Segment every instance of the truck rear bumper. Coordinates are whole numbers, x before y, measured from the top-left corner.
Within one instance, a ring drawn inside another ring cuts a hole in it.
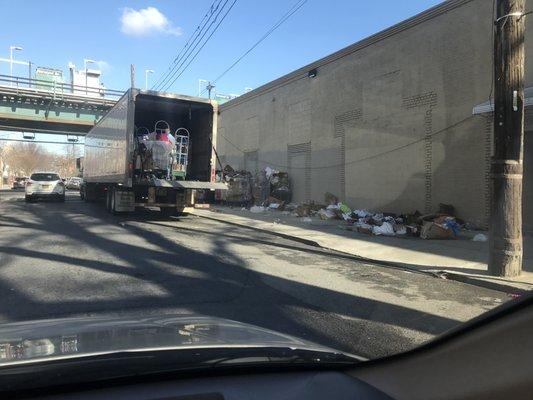
[[[163,187],[179,189],[199,189],[216,190],[214,189],[226,190],[227,186],[225,183],[219,182],[189,181],[172,181],[160,179],[156,179],[148,186]]]

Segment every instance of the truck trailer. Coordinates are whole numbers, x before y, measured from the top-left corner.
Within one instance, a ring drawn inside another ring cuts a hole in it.
[[[110,213],[131,212],[138,207],[159,207],[162,213],[169,215],[182,212],[185,208],[194,206],[196,190],[226,189],[226,184],[215,181],[216,159],[215,149],[217,125],[217,103],[211,100],[161,92],[140,90],[132,88],[127,91],[87,134],[85,140],[85,153],[83,161],[83,182],[80,192],[82,198],[89,203],[103,198]]]

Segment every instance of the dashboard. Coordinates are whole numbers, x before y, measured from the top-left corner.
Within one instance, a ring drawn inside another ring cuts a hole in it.
[[[44,393],[34,398],[59,399],[99,399],[186,400],[242,400],[246,399],[263,400],[281,399],[285,400],[300,399],[327,399],[338,400],[349,399],[390,400],[391,397],[362,381],[337,371],[308,371],[304,372],[286,372],[240,375],[200,377],[189,379],[168,380],[160,382],[138,383],[127,385],[97,388],[85,388],[79,391],[74,390],[67,393],[58,393],[41,397]]]

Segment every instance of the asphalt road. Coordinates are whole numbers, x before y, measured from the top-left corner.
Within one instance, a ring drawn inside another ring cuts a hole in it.
[[[15,321],[69,316],[108,315],[198,314],[232,319],[264,327],[368,357],[382,356],[411,348],[509,299],[504,293],[405,271],[356,261],[348,257],[262,233],[192,216],[167,219],[161,218],[158,212],[148,210],[137,215],[113,216],[106,213],[102,205],[82,203],[77,193],[68,193],[66,203],[41,202],[28,204],[23,201],[23,192],[0,191],[0,321]]]

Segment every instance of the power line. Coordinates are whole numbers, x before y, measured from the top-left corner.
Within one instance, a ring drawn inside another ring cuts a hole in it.
[[[198,26],[194,33],[189,39],[183,48],[174,59],[172,63],[169,67],[167,73],[158,80],[152,87],[153,88],[160,87],[166,83],[169,78],[182,64],[182,60],[190,54],[198,44],[201,39],[205,35],[204,30],[207,26],[207,30],[212,24],[208,24],[215,14],[223,0],[219,0],[215,7],[216,0],[215,0],[206,14]]]
[[[289,18],[301,8],[308,0],[300,0],[292,6],[263,36],[256,42],[244,53],[232,64],[211,83],[216,83],[220,79],[227,73],[232,69],[245,57],[252,51],[262,42],[269,36],[280,26]],[[205,93],[205,88],[204,90],[201,94]]]
[[[195,47],[190,47],[183,55],[180,60],[176,62],[171,72],[169,72],[163,81],[159,85],[160,88],[164,87],[170,79],[172,79],[179,70],[184,63],[188,60],[192,53],[197,47],[208,32],[219,16],[228,2],[230,0],[226,0],[220,9],[219,8],[220,4],[223,0],[220,0],[210,15],[208,19],[198,33],[195,39],[190,45]],[[218,9],[218,11],[215,15],[215,13]],[[212,21],[212,16],[214,18]],[[204,32],[204,27],[206,29]]]
[[[215,0],[213,2],[193,33],[189,38],[183,47],[178,54],[170,64],[166,73],[162,75],[152,87],[153,88],[160,85],[162,81],[166,80],[176,67],[182,57],[184,57],[187,52],[188,48],[194,44],[209,21],[217,10],[223,0]],[[218,2],[218,4],[214,4]]]
[[[424,136],[419,139],[386,151],[341,164],[336,164],[314,167],[295,167],[291,166],[291,169],[306,169],[317,170],[341,167],[347,165],[353,165],[383,156],[406,148],[424,141],[429,137],[433,137],[456,127],[474,117],[471,114],[463,119],[436,132]],[[233,147],[243,154],[247,152],[240,148],[232,142],[224,135],[218,131],[218,133],[221,137]],[[289,165],[278,164],[258,159],[258,162],[276,167],[288,169]]]
[[[199,53],[205,46],[213,35],[218,29],[238,0],[233,0],[232,4],[229,7],[219,22],[211,32],[207,38],[203,43],[196,53],[195,53],[193,57],[182,70],[164,89],[165,90],[172,86],[177,79],[185,72],[188,67],[196,58]],[[216,19],[229,0],[227,0],[222,7],[221,11],[217,15],[212,23],[216,22]]]
[[[224,4],[221,7],[216,14],[213,14],[214,18],[213,20],[209,19],[210,21],[209,25],[207,25],[208,20],[206,23],[207,28],[198,40],[190,50],[190,51],[183,56],[180,63],[173,68],[173,70],[167,77],[159,86],[163,88],[167,85],[170,80],[174,78],[179,71],[183,64],[187,61],[194,51],[202,41],[213,25],[217,20],[219,16],[222,12],[226,6],[229,0],[225,0]],[[219,4],[216,6],[218,10],[218,8]]]

